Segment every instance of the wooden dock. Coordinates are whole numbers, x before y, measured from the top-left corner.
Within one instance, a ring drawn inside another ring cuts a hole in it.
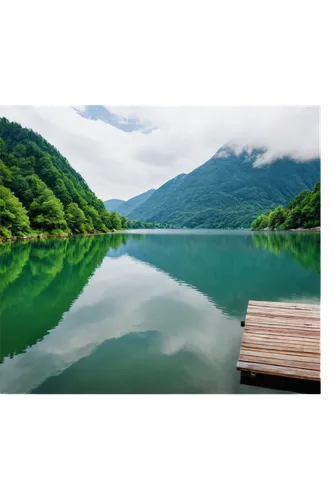
[[[237,369],[248,375],[263,374],[312,381],[320,381],[320,305],[277,302],[249,301]]]

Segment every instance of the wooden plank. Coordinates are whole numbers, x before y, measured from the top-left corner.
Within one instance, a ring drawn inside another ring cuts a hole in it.
[[[259,326],[277,328],[281,328],[298,329],[302,329],[311,331],[312,330],[316,330],[320,333],[320,322],[316,323],[312,322],[312,323],[307,322],[293,321],[287,321],[289,320],[281,321],[269,320],[257,318],[253,319],[247,317],[245,323],[247,325]]]
[[[280,359],[300,361],[304,361],[308,363],[318,363],[320,358],[319,354],[311,356],[307,355],[307,356],[290,353],[279,353],[275,351],[267,352],[269,351],[254,351],[249,349],[241,348],[240,355],[243,355],[257,357],[263,357],[271,358],[279,360]],[[280,364],[277,361],[276,364]]]
[[[299,335],[288,335],[288,332],[284,333],[276,332],[278,333],[272,332],[250,332],[246,331],[243,336],[250,340],[255,338],[260,339],[265,339],[270,341],[274,341],[274,339],[278,339],[281,341],[285,340],[286,342],[291,341],[298,342],[315,343],[320,346],[320,337]]]
[[[320,305],[298,304],[291,303],[273,302],[266,302],[262,301],[258,302],[249,301],[248,306],[249,310],[251,308],[270,309],[291,310],[314,311],[320,314]]]
[[[320,313],[320,304],[295,303],[291,302],[275,302],[255,301],[248,301],[248,308],[255,307],[259,308],[280,309],[287,310],[285,309],[296,310],[314,310]]]
[[[315,345],[320,346],[320,340],[318,339],[310,338],[302,336],[299,337],[283,335],[273,335],[275,336],[264,334],[251,334],[245,333],[242,340],[246,341],[259,340],[259,341],[264,340],[268,343],[275,342],[285,342],[286,344],[290,343],[297,344],[305,342],[307,344]]]
[[[249,327],[244,329],[244,335],[259,335],[269,336],[270,338],[279,337],[301,338],[308,339],[312,341],[320,342],[320,335],[315,335],[300,331],[289,332],[288,330],[279,331],[279,330],[258,329],[258,330],[253,327]]]
[[[321,316],[315,311],[295,309],[294,310],[288,309],[283,310],[283,309],[264,308],[250,307],[247,309],[248,314],[256,314],[261,315],[270,316],[274,314],[278,316],[291,317],[310,317],[317,318]]]
[[[270,309],[268,308],[264,309],[254,308],[248,308],[247,313],[250,315],[261,315],[266,316],[275,315],[278,317],[294,317],[311,318],[316,319],[320,318],[320,314],[315,311],[293,310]]]
[[[250,300],[248,303],[248,307],[252,307],[250,306],[255,305],[262,307],[286,309],[288,308],[297,309],[310,309],[320,311],[320,304],[301,303],[287,302],[262,301],[258,301]]]
[[[268,336],[272,338],[276,336],[282,336],[300,338],[307,338],[315,341],[320,342],[320,333],[319,335],[311,333],[300,331],[292,331],[284,330],[280,331],[279,329],[275,330],[276,329],[257,329],[253,327],[249,327],[244,329],[244,335],[261,335]]]
[[[250,311],[252,310],[247,311],[247,317],[250,318],[250,317],[262,319],[270,315],[272,316],[274,321],[279,322],[277,321],[292,320],[290,321],[296,320],[302,323],[305,323],[309,321],[313,321],[319,323],[320,323],[324,320],[320,314],[313,314],[312,316],[308,316],[305,314],[297,313],[299,314],[277,314],[277,312],[271,309],[264,313],[264,312],[260,313],[256,311]]]
[[[323,318],[318,314],[310,314],[299,311],[298,313],[288,314],[280,314],[276,311],[269,310],[269,312],[265,312],[260,310],[255,311],[251,309],[247,311],[247,316],[255,316],[259,318],[264,318],[281,319],[279,318],[296,319],[302,321],[308,320],[312,320],[322,322]]]
[[[265,345],[264,347],[251,345],[250,346],[246,345],[247,346],[243,345],[242,344],[241,349],[246,351],[249,352],[253,352],[255,351],[263,353],[274,353],[284,355],[286,354],[300,356],[305,357],[316,358],[314,357],[320,358],[320,351],[316,352],[312,352],[294,350],[282,348],[276,347],[278,348],[272,348],[269,346]]]
[[[254,323],[271,324],[278,325],[280,324],[290,326],[303,326],[313,328],[320,328],[320,320],[310,319],[303,318],[303,319],[298,318],[294,317],[290,318],[286,318],[285,316],[276,317],[272,318],[267,318],[263,316],[255,316],[247,315],[246,319],[247,323]]]
[[[312,336],[317,338],[320,337],[320,331],[303,329],[293,329],[285,327],[280,327],[274,328],[274,325],[268,326],[257,326],[250,324],[252,325],[245,325],[244,332],[268,331],[274,336],[275,334],[284,333],[288,333],[297,335],[301,335],[305,337],[310,337]]]
[[[277,311],[289,313],[299,312],[303,312],[304,314],[311,313],[309,314],[315,313],[319,315],[320,315],[320,307],[303,307],[279,306],[281,307],[275,306],[264,305],[252,304],[248,304],[248,309],[250,312],[253,308],[253,310],[257,310],[259,309],[263,311],[269,312],[270,311]]]
[[[305,369],[310,370],[320,371],[320,363],[310,363],[302,361],[282,359],[269,358],[265,357],[258,357],[248,356],[241,353],[239,360],[244,362],[255,363],[265,364],[279,366],[288,367],[301,368]]]
[[[248,313],[257,313],[270,314],[275,313],[279,315],[298,315],[311,316],[315,315],[320,318],[320,306],[297,306],[284,303],[283,305],[279,304],[269,303],[265,304],[261,303],[253,303],[249,302],[247,310]]]
[[[287,334],[291,336],[298,336],[302,333],[304,337],[311,337],[316,338],[320,337],[320,331],[310,331],[295,329],[290,329],[286,330],[285,328],[276,327],[272,326],[270,327],[266,327],[251,325],[246,325],[245,328],[244,332],[268,332],[271,334]]]
[[[316,352],[320,353],[320,346],[314,344],[292,343],[286,343],[282,341],[274,341],[267,342],[267,339],[259,340],[256,339],[249,341],[247,339],[243,340],[242,347],[250,347],[258,345],[264,346],[262,347],[267,350],[279,347],[283,349],[281,350],[287,351],[292,348],[294,353],[298,349],[306,349],[306,352]]]
[[[239,361],[237,364],[237,370],[248,371],[258,373],[269,374],[273,374],[279,376],[294,378],[301,378],[311,380],[320,380],[320,371],[308,370],[299,368],[283,367],[274,365],[270,365],[255,363],[250,363]]]
[[[249,303],[248,308],[249,311],[253,310],[257,310],[269,312],[274,310],[275,311],[285,312],[285,313],[289,314],[300,312],[300,311],[307,315],[307,313],[314,314],[312,313],[320,314],[320,306],[319,308],[307,307],[292,307],[286,306],[282,307],[272,306],[264,306],[257,304],[250,304]]]
[[[275,317],[274,319],[269,319],[262,317],[254,316],[256,317],[248,316],[246,318],[246,324],[251,324],[251,323],[255,324],[274,325],[284,325],[288,327],[306,327],[311,328],[320,329],[320,321],[301,320],[297,319],[281,317],[281,319]]]
[[[263,343],[272,341],[273,342],[277,340],[279,342],[284,342],[287,344],[291,343],[296,344],[312,345],[320,347],[321,345],[321,339],[319,336],[317,339],[313,337],[309,338],[305,338],[296,336],[289,337],[288,335],[269,335],[271,336],[263,335],[257,335],[253,333],[244,333],[243,341],[248,341],[261,342]]]
[[[272,338],[277,337],[293,339],[297,340],[298,339],[307,339],[314,342],[320,343],[320,335],[311,335],[299,333],[292,333],[284,331],[260,330],[247,330],[243,334],[250,337],[254,336],[263,337],[267,337]]]
[[[303,342],[312,344],[321,345],[321,337],[303,337],[300,335],[289,335],[280,333],[276,335],[271,335],[266,333],[250,332],[245,332],[243,336],[250,340],[256,338],[259,340],[267,341],[277,339],[281,342],[285,341],[288,342]]]
[[[320,329],[314,327],[310,327],[307,325],[290,325],[284,324],[262,323],[256,323],[252,322],[250,323],[245,323],[245,330],[254,330],[258,329],[267,330],[272,330],[273,333],[280,330],[290,332],[298,333],[300,332],[305,334],[303,335],[313,335],[317,336],[320,335]]]
[[[269,347],[264,343],[251,342],[250,344],[244,343],[244,347],[245,346],[249,345],[250,347],[252,346],[257,348],[257,347],[261,348],[265,350],[269,349],[272,350],[284,351],[299,352],[320,353],[320,349],[317,347],[308,346],[300,345],[290,345],[286,346],[284,343],[276,344],[270,344]]]

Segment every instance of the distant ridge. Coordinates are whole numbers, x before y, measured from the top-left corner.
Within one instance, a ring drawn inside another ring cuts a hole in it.
[[[105,209],[106,208],[109,212],[116,211],[117,211],[117,209],[122,203],[126,203],[125,202],[124,200],[116,199],[111,199],[104,202]]]
[[[115,199],[108,200],[104,202],[105,208],[109,211],[115,211],[119,214],[124,216],[128,216],[128,214],[139,207],[143,203],[148,200],[150,196],[154,193],[155,189],[151,189],[130,199],[126,201]]]

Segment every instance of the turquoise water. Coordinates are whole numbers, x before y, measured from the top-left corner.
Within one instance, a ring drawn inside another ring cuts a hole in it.
[[[90,237],[60,238],[2,244],[0,248],[0,393],[261,393],[274,391],[242,385],[236,367],[243,330],[239,323],[245,317],[248,300],[318,302],[320,295],[320,235],[305,233],[253,233],[246,231],[199,230],[153,230]]]

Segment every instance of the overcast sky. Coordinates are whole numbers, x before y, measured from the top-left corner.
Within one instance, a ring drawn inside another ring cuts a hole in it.
[[[223,145],[231,144],[240,149],[256,147],[264,148],[268,151],[258,162],[258,166],[287,154],[297,159],[313,159],[320,155],[319,126],[319,107],[176,107],[172,108],[92,106],[58,107],[7,107],[1,106],[0,116],[4,116],[39,133],[58,149],[84,178],[92,190],[103,200],[114,198],[126,199],[152,188],[157,188],[176,175],[189,172],[211,158]]]

